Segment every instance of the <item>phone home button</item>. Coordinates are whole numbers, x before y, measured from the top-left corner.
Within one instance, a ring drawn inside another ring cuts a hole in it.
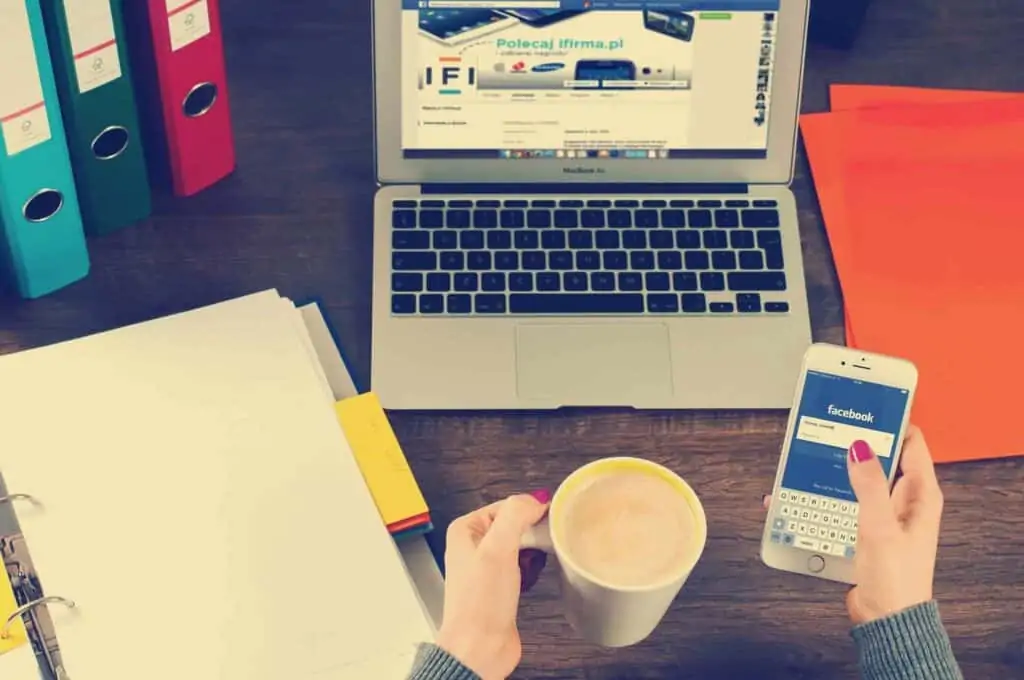
[[[815,573],[819,573],[824,570],[825,564],[825,560],[821,556],[815,555],[808,558],[808,568],[810,572]]]

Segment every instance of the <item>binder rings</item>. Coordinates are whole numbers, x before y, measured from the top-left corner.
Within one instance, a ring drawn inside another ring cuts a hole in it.
[[[124,3],[125,18],[129,28],[129,45],[151,173],[156,182],[170,185],[177,196],[189,196],[202,191],[231,173],[236,165],[218,0],[132,0]]]
[[[77,196],[70,163],[42,18],[38,0],[0,0],[0,223],[5,269],[22,297],[34,298],[50,293],[84,277],[90,268]]]
[[[130,75],[120,0],[42,0],[42,7],[79,199],[86,234],[104,234],[148,217],[151,211],[151,199],[133,86]]]

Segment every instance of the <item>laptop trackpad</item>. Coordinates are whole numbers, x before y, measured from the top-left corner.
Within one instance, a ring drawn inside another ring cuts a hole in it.
[[[520,399],[544,402],[552,406],[635,406],[670,397],[673,391],[668,327],[660,324],[626,324],[565,324],[555,325],[525,324],[517,327],[517,388]]]

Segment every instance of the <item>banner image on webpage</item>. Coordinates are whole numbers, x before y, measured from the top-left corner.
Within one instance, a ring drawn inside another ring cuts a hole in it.
[[[762,158],[767,147],[770,68],[774,57],[776,11],[688,11],[660,8],[621,10],[495,8],[496,3],[420,2],[423,7],[403,11],[402,82],[403,146],[407,151],[478,151],[487,154],[512,149],[718,150],[747,152]]]

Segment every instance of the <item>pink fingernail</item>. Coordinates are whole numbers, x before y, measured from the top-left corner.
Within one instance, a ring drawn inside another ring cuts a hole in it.
[[[875,456],[869,444],[862,440],[856,440],[850,447],[849,452],[850,460],[855,463],[862,463],[870,460]]]
[[[530,495],[541,504],[548,504],[552,498],[551,492],[545,489],[535,491],[529,494]]]
[[[534,587],[538,581],[547,561],[547,554],[543,551],[535,549],[526,549],[519,552],[518,562],[521,574],[520,592],[525,593]]]

